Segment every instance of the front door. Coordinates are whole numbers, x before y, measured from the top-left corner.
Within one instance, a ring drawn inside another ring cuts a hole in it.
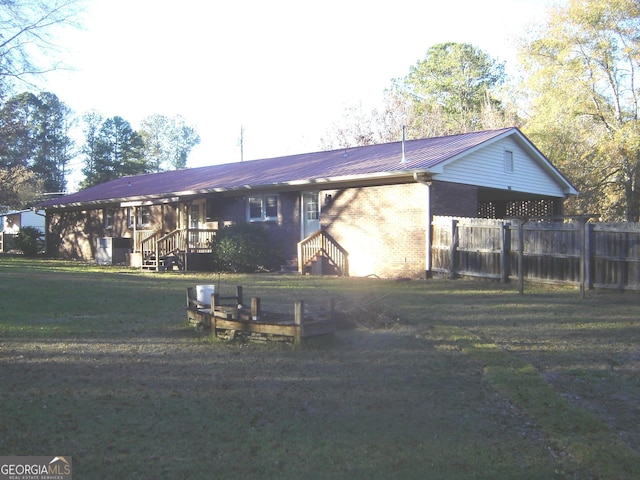
[[[303,218],[302,227],[302,238],[305,238],[320,229],[320,215],[319,192],[304,192],[302,195],[302,214]]]
[[[189,212],[189,244],[190,248],[199,248],[202,246],[201,243],[200,233],[202,212],[202,207],[200,203],[195,203],[195,202],[190,205]]]

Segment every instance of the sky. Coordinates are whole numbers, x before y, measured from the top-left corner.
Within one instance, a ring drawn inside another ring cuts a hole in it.
[[[82,29],[67,29],[57,35],[61,61],[67,68],[48,74],[40,89],[54,93],[79,115],[94,109],[105,117],[120,116],[137,129],[142,119],[154,114],[180,115],[198,131],[202,141],[191,153],[186,166],[193,167],[240,161],[240,132],[243,128],[243,159],[251,160],[320,150],[320,140],[334,123],[340,120],[347,106],[361,104],[366,112],[379,105],[393,78],[403,78],[432,45],[449,41],[470,43],[507,64],[508,71],[515,68],[517,44],[531,24],[545,18],[549,0],[396,0],[387,2],[367,0],[326,0],[322,2],[303,2],[299,0],[241,0],[208,2],[200,0],[88,0]],[[70,179],[72,191],[82,164],[77,160],[71,163],[76,172]]]

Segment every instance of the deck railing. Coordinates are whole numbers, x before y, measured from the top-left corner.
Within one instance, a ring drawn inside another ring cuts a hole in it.
[[[187,234],[187,229],[176,229],[164,235],[158,232],[141,231],[139,249],[142,253],[142,265],[149,265],[149,262],[153,262],[157,270],[160,260],[170,255],[187,252],[192,253],[207,253],[211,252],[211,243],[217,230],[205,229],[189,229]]]
[[[189,239],[188,246],[188,251],[192,253],[211,253],[211,244],[216,234],[217,230],[213,229],[189,229],[188,232]]]
[[[327,270],[331,269],[332,273],[337,273],[342,276],[349,276],[348,253],[332,236],[327,233],[325,229],[321,229],[298,243],[298,271],[304,274],[304,269],[313,262],[317,262],[320,267],[320,274],[329,273]],[[328,264],[329,268],[324,268]]]
[[[159,232],[152,230],[136,230],[134,235],[134,239],[133,252],[144,252],[147,247],[149,246],[149,242],[153,242],[153,240],[148,240],[150,237],[159,235]]]

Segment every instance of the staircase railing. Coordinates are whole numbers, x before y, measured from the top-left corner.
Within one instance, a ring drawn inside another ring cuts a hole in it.
[[[134,235],[134,239],[133,252],[144,252],[144,249],[149,246],[149,242],[153,243],[153,240],[147,240],[151,237],[155,237],[159,236],[159,232],[152,230],[136,230]]]
[[[142,254],[142,266],[150,266],[157,270],[159,269],[160,261],[168,255],[175,252],[185,251],[186,247],[184,230],[177,229],[164,235],[158,232],[148,235],[140,241],[140,250]]]
[[[158,238],[156,244],[156,257],[159,258],[164,257],[170,254],[186,251],[187,246],[186,243],[186,232],[182,229],[177,229]]]
[[[342,276],[349,276],[348,252],[334,239],[323,228],[307,237],[298,243],[298,271],[304,274],[304,268],[310,263],[315,260],[321,262],[326,261]],[[324,268],[323,263],[320,263],[322,272],[324,273]]]
[[[164,235],[159,232],[152,233],[140,240],[140,246],[139,250],[142,252],[142,266],[150,267],[157,270],[160,265],[160,261],[164,259],[169,255],[188,252],[193,253],[206,253],[211,252],[211,242],[216,233],[216,230],[202,229],[189,229],[187,234],[187,229],[176,229]]]

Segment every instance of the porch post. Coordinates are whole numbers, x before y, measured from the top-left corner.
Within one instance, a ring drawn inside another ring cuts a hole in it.
[[[184,270],[188,272],[188,261],[190,246],[190,236],[189,232],[190,222],[190,206],[191,202],[185,202],[185,213],[184,217],[186,222],[185,235],[185,247]]]
[[[135,246],[134,247],[136,252],[140,251],[140,245],[138,241],[137,228],[137,219],[138,207],[135,206],[130,208],[134,209],[133,210],[133,219],[132,217],[133,225],[133,234],[134,242]]]
[[[432,277],[432,227],[431,198],[431,181],[427,182],[423,182],[426,188],[426,210],[425,214],[426,218],[425,233],[425,279],[428,279]]]

